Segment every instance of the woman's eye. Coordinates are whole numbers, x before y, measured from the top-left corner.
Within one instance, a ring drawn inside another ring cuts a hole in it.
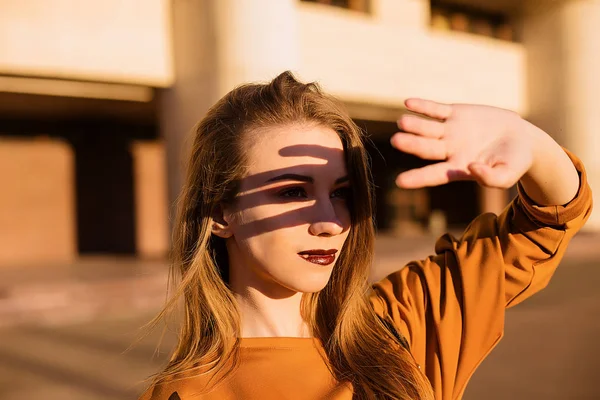
[[[306,198],[307,196],[305,190],[302,188],[296,187],[294,188],[286,189],[279,193],[280,197],[289,198]]]
[[[349,187],[346,187],[338,189],[337,190],[333,192],[332,197],[339,197],[344,199],[348,199],[349,198],[351,193],[351,189]]]

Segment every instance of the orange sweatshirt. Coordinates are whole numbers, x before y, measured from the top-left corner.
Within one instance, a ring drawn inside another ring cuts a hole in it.
[[[505,308],[517,304],[546,286],[563,256],[570,239],[583,225],[591,211],[592,197],[583,166],[577,158],[568,153],[580,173],[580,185],[577,197],[565,206],[536,206],[519,186],[519,194],[500,216],[485,214],[475,219],[459,239],[444,234],[435,244],[435,255],[423,261],[413,262],[374,285],[371,302],[377,314],[391,322],[407,339],[414,357],[430,380],[437,399],[449,400],[460,399],[475,369],[503,336]],[[303,338],[243,338],[241,343],[239,368],[207,394],[204,390],[207,376],[194,375],[149,388],[140,400],[178,400],[198,399],[215,400],[244,399],[322,399],[351,400],[353,387],[335,381],[319,353],[321,347],[316,340]]]

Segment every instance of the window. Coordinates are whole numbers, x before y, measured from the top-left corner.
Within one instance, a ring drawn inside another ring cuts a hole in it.
[[[300,0],[304,2],[317,3],[342,8],[365,13],[370,13],[370,0]]]
[[[445,1],[435,0],[431,0],[431,25],[433,29],[459,31],[495,38],[507,41],[516,41],[514,25],[511,19],[508,15],[498,12],[482,10],[462,4],[455,4]]]

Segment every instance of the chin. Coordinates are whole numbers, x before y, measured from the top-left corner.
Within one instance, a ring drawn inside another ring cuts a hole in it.
[[[331,274],[330,270],[329,273],[311,277],[307,276],[303,276],[299,279],[295,280],[291,282],[286,282],[285,286],[292,290],[296,292],[305,293],[314,293],[319,292],[324,289],[329,281]]]
[[[301,286],[297,284],[292,289],[297,292],[300,293],[315,293],[319,292],[324,289],[327,283],[327,282],[322,283],[324,284],[316,285],[317,284],[303,285]]]

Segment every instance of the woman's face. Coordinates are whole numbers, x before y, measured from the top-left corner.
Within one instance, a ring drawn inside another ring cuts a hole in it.
[[[350,212],[347,201],[351,198],[342,142],[337,133],[330,128],[314,124],[297,124],[261,129],[250,134],[251,140],[247,140],[247,153],[249,168],[240,185],[240,191],[234,204],[224,209],[223,216],[231,236],[227,240],[232,286],[253,287],[271,297],[286,297],[298,292],[309,293],[320,291],[327,283],[350,229]],[[330,255],[317,255],[324,252]]]

